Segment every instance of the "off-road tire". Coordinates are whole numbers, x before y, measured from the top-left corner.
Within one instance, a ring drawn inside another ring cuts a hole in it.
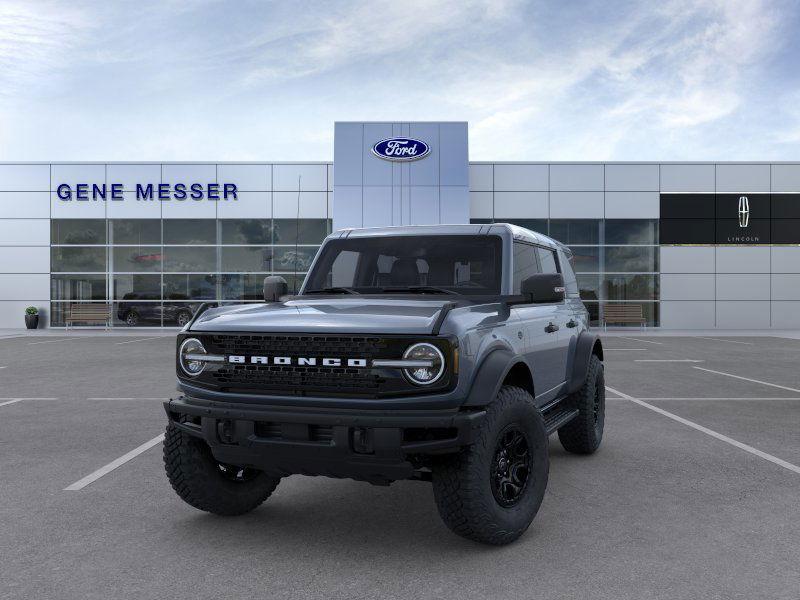
[[[602,440],[604,428],[605,398],[604,369],[603,364],[596,355],[592,355],[588,366],[586,379],[580,389],[567,400],[580,411],[578,416],[558,430],[558,437],[564,449],[571,453],[580,454],[593,454],[598,448]]]
[[[171,424],[167,426],[163,448],[163,455],[167,476],[174,490],[188,504],[198,509],[219,515],[232,516],[244,514],[256,508],[271,495],[281,479],[268,476],[262,472],[251,472],[247,480],[238,481],[226,477],[205,442],[183,432]]]
[[[549,470],[548,437],[543,418],[529,393],[519,387],[503,386],[494,401],[487,408],[487,415],[478,428],[475,442],[455,455],[441,458],[434,463],[432,470],[433,490],[439,514],[449,529],[460,536],[486,544],[503,545],[514,541],[526,531],[539,509],[546,489]],[[492,490],[492,466],[501,436],[510,427],[518,428],[524,435],[531,461],[526,482],[515,505],[502,506]]]

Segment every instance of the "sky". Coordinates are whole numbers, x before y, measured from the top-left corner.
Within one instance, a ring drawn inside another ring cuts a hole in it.
[[[470,160],[800,160],[800,3],[793,0],[542,1],[484,0],[261,1],[162,0],[157,2],[0,0],[0,161],[211,161],[332,160],[334,121],[469,121]]]

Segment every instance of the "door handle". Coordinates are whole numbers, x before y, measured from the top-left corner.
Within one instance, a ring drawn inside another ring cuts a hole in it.
[[[573,319],[570,319],[566,324],[567,327],[569,328],[573,328],[577,326],[577,322]]]
[[[555,332],[559,330],[559,326],[551,322],[543,329],[548,333],[552,333]]]

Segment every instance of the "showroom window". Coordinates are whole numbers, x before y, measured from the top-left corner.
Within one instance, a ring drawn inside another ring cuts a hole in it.
[[[177,327],[204,302],[262,302],[263,278],[277,273],[286,279],[291,294],[299,289],[322,241],[331,229],[331,220],[325,219],[52,219],[51,224],[51,326],[63,326],[71,304],[91,302],[111,305],[114,327]]]
[[[472,219],[471,223],[508,222],[548,235],[566,244],[574,254],[573,264],[581,297],[589,310],[592,323],[597,326],[602,323],[604,306],[611,303],[633,303],[641,305],[648,326],[659,326],[659,221],[650,219],[519,219],[498,217],[494,219]]]

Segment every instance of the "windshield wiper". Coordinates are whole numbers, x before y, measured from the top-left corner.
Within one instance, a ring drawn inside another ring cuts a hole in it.
[[[347,287],[326,287],[326,288],[307,290],[303,293],[307,294],[336,293],[353,294],[357,295],[361,293],[351,288]]]
[[[457,292],[445,288],[425,285],[417,285],[419,286],[395,287],[387,287],[381,288],[381,292],[398,292],[421,293],[436,293],[452,295],[462,295]]]

